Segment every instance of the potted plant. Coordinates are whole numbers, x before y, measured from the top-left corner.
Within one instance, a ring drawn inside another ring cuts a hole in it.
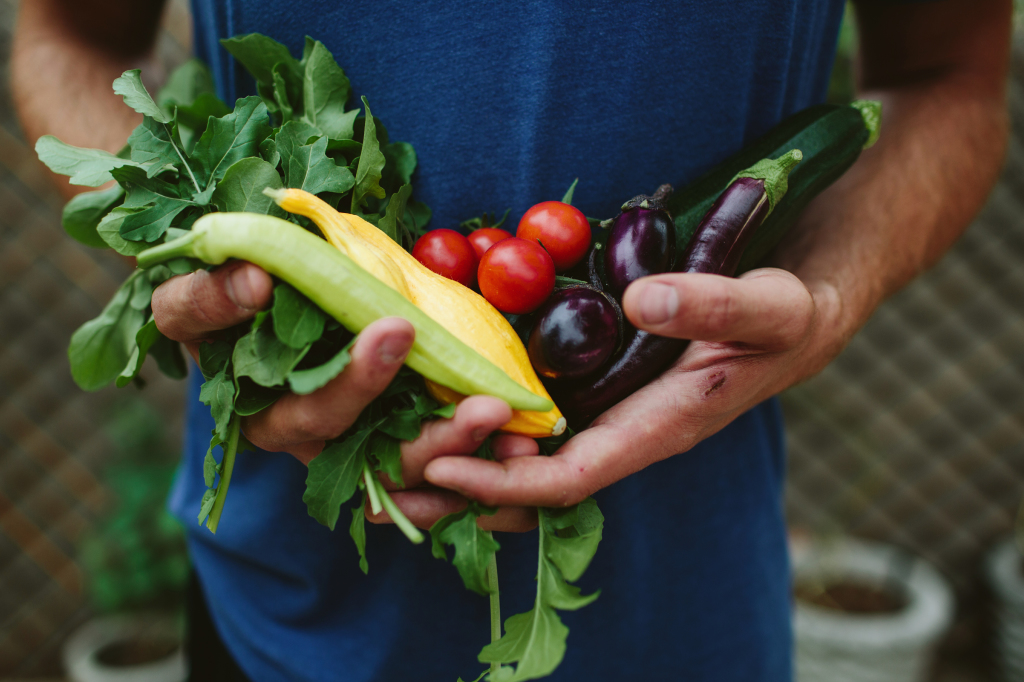
[[[187,674],[181,636],[183,595],[189,571],[182,530],[163,506],[174,473],[174,460],[164,443],[161,418],[139,400],[119,403],[106,430],[117,451],[117,457],[103,472],[104,483],[112,490],[116,501],[109,513],[85,536],[79,548],[79,560],[85,574],[87,595],[97,616],[73,633],[61,651],[68,678],[74,682],[184,682]]]
[[[995,662],[1003,680],[1024,680],[1024,563],[1017,543],[1011,538],[999,543],[988,552],[985,561],[985,575],[996,601],[994,642],[995,648]]]
[[[952,623],[954,605],[953,592],[940,574],[926,562],[895,547],[844,538],[810,543],[794,541],[792,550],[794,579],[794,627],[796,643],[796,679],[800,682],[850,682],[871,680],[881,682],[913,682],[925,679],[936,644]]]

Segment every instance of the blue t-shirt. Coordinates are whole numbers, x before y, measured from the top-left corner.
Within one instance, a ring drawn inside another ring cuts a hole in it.
[[[574,202],[589,215],[612,216],[623,200],[667,182],[686,183],[787,116],[824,98],[843,4],[840,0],[749,0],[676,3],[564,2],[269,2],[265,0],[193,0],[197,53],[212,66],[222,95],[230,100],[252,91],[252,81],[217,44],[217,38],[255,31],[270,35],[299,54],[306,33],[324,41],[395,140],[412,142],[419,158],[415,194],[434,209],[433,227],[453,227],[462,219],[511,207],[514,221],[534,202],[560,197],[575,177],[581,178]],[[781,417],[773,400],[759,406],[692,450],[652,466],[594,495],[606,517],[603,543],[580,585],[584,591],[603,590],[597,602],[561,617],[571,630],[566,658],[551,680],[655,680],[782,682],[792,678],[789,579],[781,501],[784,471]],[[465,590],[455,570],[389,527],[367,526],[370,575],[359,572],[357,553],[343,527],[332,533],[309,517],[301,500],[307,469],[288,454],[260,452],[240,455],[217,536],[194,522],[204,490],[202,463],[213,425],[208,410],[196,400],[200,379],[192,373],[184,459],[169,506],[189,529],[189,544],[217,629],[244,671],[256,682],[307,680],[377,681],[474,679],[483,666],[474,657],[489,638],[487,599]],[[498,533],[503,615],[529,610],[535,590],[537,535]]]

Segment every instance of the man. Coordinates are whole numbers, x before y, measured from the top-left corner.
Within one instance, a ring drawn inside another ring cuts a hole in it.
[[[1006,138],[1004,90],[1011,9],[1008,0],[967,0],[906,4],[859,1],[861,96],[883,100],[882,137],[837,184],[812,203],[772,264],[735,280],[703,275],[661,275],[633,283],[623,300],[630,321],[654,333],[697,340],[666,374],[604,414],[551,458],[537,457],[534,442],[513,435],[496,438],[497,463],[463,457],[510,416],[503,402],[478,395],[463,402],[451,421],[435,423],[402,451],[406,490],[393,497],[417,526],[426,527],[470,497],[502,508],[483,525],[499,531],[526,531],[537,523],[531,507],[571,504],[595,492],[607,518],[604,543],[581,585],[604,590],[595,604],[564,617],[572,632],[565,661],[552,679],[786,680],[791,675],[788,572],[780,504],[783,463],[777,407],[767,398],[815,373],[836,356],[878,303],[936,260],[968,224],[996,178]],[[665,7],[663,3],[516,6],[433,3],[269,3],[256,0],[195,0],[197,53],[211,64],[224,97],[245,95],[246,78],[216,45],[216,38],[253,31],[267,33],[297,52],[305,32],[324,41],[395,138],[413,142],[419,156],[417,195],[433,207],[435,228],[510,204],[517,215],[537,201],[556,197],[579,174],[578,203],[591,215],[610,216],[621,201],[666,181],[687,181],[792,113],[823,98],[843,3],[764,0]],[[300,499],[306,464],[388,383],[413,343],[410,325],[386,318],[363,330],[347,371],[315,395],[287,397],[244,423],[245,434],[264,451],[241,457],[219,534],[190,530],[190,548],[222,651],[195,657],[193,679],[316,680],[448,679],[467,674],[486,631],[485,601],[462,590],[455,573],[391,532],[369,533],[370,576],[360,575],[347,540],[307,519]],[[33,0],[22,5],[11,76],[28,138],[52,133],[73,144],[118,149],[137,120],[108,90],[111,79],[144,61],[152,42],[161,2]],[[160,331],[189,347],[252,316],[270,301],[271,280],[255,266],[238,263],[168,281],[153,296]],[[536,556],[532,536],[502,534],[500,558],[505,613],[529,609]],[[209,416],[192,400],[184,465],[170,506],[187,521],[197,506]]]

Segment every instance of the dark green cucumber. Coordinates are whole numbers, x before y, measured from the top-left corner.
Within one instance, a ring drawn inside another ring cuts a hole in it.
[[[667,203],[667,209],[673,217],[676,233],[677,253],[684,253],[691,238],[707,211],[739,172],[764,158],[776,159],[793,149],[801,150],[804,160],[789,174],[789,191],[753,236],[743,254],[737,273],[754,268],[776,247],[809,201],[832,183],[855,162],[862,150],[874,143],[877,136],[880,117],[880,103],[868,101],[859,101],[849,105],[817,105],[801,111],[784,120],[763,136],[672,196]]]

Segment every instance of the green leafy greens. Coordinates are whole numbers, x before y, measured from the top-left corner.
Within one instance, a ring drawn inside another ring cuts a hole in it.
[[[143,119],[119,154],[70,146],[50,135],[39,138],[36,154],[52,171],[69,176],[71,183],[90,187],[111,186],[75,196],[63,210],[63,226],[70,236],[87,245],[133,256],[154,245],[184,235],[199,217],[215,210],[276,215],[310,229],[307,220],[283,212],[262,190],[298,187],[360,215],[407,249],[425,232],[431,209],[412,198],[412,179],[418,160],[410,144],[392,140],[363,97],[360,108],[347,108],[353,91],[346,75],[323,44],[307,37],[301,59],[294,58],[285,46],[265,36],[250,33],[221,43],[256,79],[258,96],[242,97],[232,107],[218,99],[209,69],[194,58],[177,69],[154,99],[147,90],[138,70],[125,71],[112,87]],[[205,380],[198,397],[210,408],[215,426],[202,468],[206,491],[196,518],[215,533],[220,521],[238,452],[251,448],[240,430],[241,417],[264,410],[289,391],[305,395],[321,389],[346,369],[355,338],[287,282],[277,281],[272,308],[200,345],[198,363]],[[508,618],[502,638],[495,555],[500,545],[477,521],[497,511],[475,503],[438,521],[430,531],[433,556],[448,561],[447,547],[454,547],[453,563],[468,589],[490,596],[492,642],[480,653],[489,680],[523,680],[549,674],[563,657],[567,632],[555,610],[576,609],[594,600],[570,584],[582,575],[600,540],[602,518],[593,499],[563,510],[540,510],[538,589],[533,610]],[[426,420],[452,417],[456,405],[441,405],[431,397],[421,376],[404,367],[385,391],[366,408],[346,432],[329,443],[310,464],[303,498],[311,517],[334,530],[346,504],[351,508],[349,531],[358,551],[361,570],[368,571],[364,507],[386,511],[413,543],[424,537],[403,515],[380,480],[380,473],[402,487],[401,443],[417,439]],[[207,267],[198,261],[179,259],[130,274],[100,314],[73,333],[68,353],[73,377],[83,390],[97,390],[107,384],[141,384],[140,370],[149,355],[168,376],[183,378],[188,370],[179,345],[162,335],[153,319],[151,296],[154,288],[172,276]],[[492,220],[486,215],[466,225],[485,228]],[[489,438],[475,455],[491,458]],[[563,200],[571,202],[575,182]]]

